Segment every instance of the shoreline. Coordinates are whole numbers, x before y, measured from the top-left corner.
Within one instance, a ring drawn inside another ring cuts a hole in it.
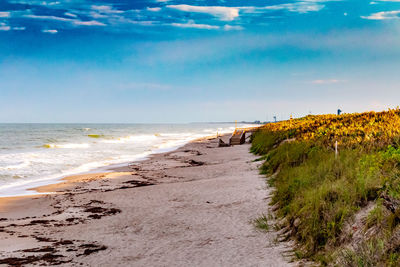
[[[2,196],[0,196],[0,203],[3,198],[33,197],[45,194],[51,194],[52,192],[45,191],[47,187],[49,189],[56,188],[56,184],[64,184],[65,187],[65,181],[72,180],[76,182],[81,176],[83,180],[88,175],[96,175],[100,174],[105,175],[112,173],[117,169],[123,168],[133,164],[146,161],[151,159],[155,155],[163,154],[172,152],[184,146],[193,142],[204,140],[208,140],[217,137],[213,135],[205,136],[204,137],[196,138],[180,145],[175,146],[166,148],[160,148],[144,156],[132,161],[128,161],[107,165],[97,167],[88,171],[75,173],[66,175],[60,175],[59,177],[40,180],[31,182],[27,181],[28,186],[24,185],[16,190],[20,191],[24,193]],[[219,137],[225,137],[233,133],[225,133],[218,136]]]
[[[146,156],[145,158],[134,161],[108,165],[96,168],[90,171],[76,174],[59,177],[46,184],[27,188],[25,191],[36,191],[34,192],[20,195],[4,196],[0,196],[0,213],[6,204],[7,203],[18,202],[19,200],[23,200],[33,198],[49,195],[61,193],[65,190],[72,188],[78,184],[84,182],[89,182],[102,179],[112,179],[130,175],[129,166],[136,165],[150,161],[156,157],[161,157],[178,150],[192,143],[206,141],[219,138],[225,139],[233,133],[225,133],[217,136],[207,136],[194,139],[182,145],[170,148],[170,151],[153,153]]]
[[[207,136],[205,137],[197,138],[179,146],[168,148],[165,149],[168,151],[162,152],[157,152],[149,154],[146,157],[133,161],[109,165],[100,167],[87,172],[70,175],[63,177],[57,178],[57,182],[30,188],[26,190],[36,191],[37,193],[28,196],[35,196],[43,194],[48,194],[57,193],[56,190],[63,190],[72,187],[77,183],[86,182],[103,179],[112,179],[131,174],[128,170],[130,165],[136,165],[150,161],[157,156],[163,156],[173,152],[191,143],[204,141],[217,138],[216,136]],[[232,134],[228,133],[218,136],[223,138]],[[97,172],[96,170],[101,171],[102,172]],[[13,197],[19,197],[18,195]]]
[[[291,255],[289,244],[275,242],[277,235],[275,231],[259,232],[251,222],[263,214],[269,214],[268,199],[272,189],[266,187],[264,179],[258,173],[259,162],[254,162],[255,156],[249,153],[249,145],[219,148],[217,138],[195,141],[173,151],[154,155],[148,160],[115,169],[112,177],[101,174],[88,174],[84,177],[76,176],[51,188],[40,188],[45,191],[55,191],[55,194],[39,195],[29,197],[2,199],[0,207],[0,263],[13,264],[24,262],[28,264],[55,264],[95,266],[101,265],[138,266],[163,266],[167,265],[186,266],[190,263],[199,266],[231,265],[238,266],[260,264],[279,266],[290,266],[284,255]]]

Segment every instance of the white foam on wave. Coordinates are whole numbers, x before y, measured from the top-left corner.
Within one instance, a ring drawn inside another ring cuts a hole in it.
[[[103,140],[100,142],[105,143],[114,144],[127,143],[131,143],[136,142],[134,143],[146,142],[150,142],[156,140],[158,136],[158,134],[154,134],[150,135],[132,135],[121,137]]]
[[[40,194],[30,188],[35,188],[41,186],[52,184],[56,184],[62,182],[62,178],[74,175],[89,173],[94,173],[99,171],[106,172],[108,171],[109,167],[118,164],[135,161],[141,161],[146,159],[151,152],[144,152],[144,153],[133,155],[124,155],[120,157],[102,161],[92,162],[87,163],[83,164],[78,167],[67,170],[56,174],[50,175],[43,177],[30,180],[23,179],[15,182],[3,185],[0,185],[0,197],[18,196]]]
[[[6,166],[0,167],[0,170],[12,170],[25,168],[29,166],[30,164],[30,162],[28,161],[23,161],[23,162],[10,165]]]
[[[173,139],[168,139],[159,144],[153,146],[153,153],[163,153],[172,151],[178,149],[178,148],[183,146],[190,142],[200,138],[204,138],[208,136],[210,136],[210,134],[185,133],[181,134],[168,134],[170,137],[174,135],[176,137]],[[161,136],[163,135],[162,133]]]
[[[182,138],[189,137],[195,134],[191,132],[183,132],[181,133],[158,133],[158,136],[161,137],[178,138]]]
[[[72,144],[46,144],[42,147],[49,148],[53,148],[51,149],[60,148],[70,149],[75,148],[88,148],[90,145],[87,143],[76,144],[70,143]]]
[[[164,142],[158,145],[153,146],[153,148],[152,152],[155,153],[163,153],[172,151],[190,142],[190,140],[173,140],[175,141],[170,141]]]
[[[63,143],[52,140],[45,146],[52,149],[38,149],[27,151],[22,152],[18,151],[11,153],[0,155],[0,168],[7,179],[2,179],[3,184],[0,183],[0,196],[13,196],[31,194],[37,193],[27,189],[48,184],[54,184],[60,182],[62,177],[91,172],[97,172],[106,170],[111,166],[118,164],[124,164],[145,159],[152,154],[172,151],[196,139],[221,134],[232,132],[235,128],[230,125],[222,126],[219,125],[214,128],[210,125],[206,129],[192,128],[187,128],[180,132],[175,132],[178,130],[168,131],[168,128],[158,128],[152,133],[143,133],[130,134],[127,132],[119,137],[110,138],[116,132],[105,132],[106,137],[87,143],[86,135],[77,136],[72,139],[68,136],[58,140],[68,140],[73,141]],[[15,176],[21,177],[17,179],[10,179]]]

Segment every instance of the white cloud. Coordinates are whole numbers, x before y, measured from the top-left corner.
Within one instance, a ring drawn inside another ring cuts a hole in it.
[[[101,22],[93,20],[91,21],[82,21],[78,19],[68,18],[53,16],[48,16],[28,15],[24,15],[24,17],[35,19],[47,20],[51,20],[65,22],[71,23],[71,24],[79,26],[105,26],[105,24]]]
[[[34,0],[30,1],[22,0],[13,0],[19,2],[23,1],[45,6],[55,5],[51,9],[56,9],[63,13],[48,13],[45,15],[39,15],[34,13],[35,9],[31,9],[22,11],[0,12],[0,17],[28,18],[38,20],[44,20],[42,28],[54,27],[56,26],[47,25],[49,21],[63,22],[67,25],[57,25],[56,28],[88,26],[104,26],[108,25],[107,30],[128,30],[129,24],[146,25],[166,25],[184,28],[213,29],[234,30],[242,30],[246,26],[232,25],[229,22],[236,20],[242,15],[273,12],[280,10],[290,12],[304,13],[321,10],[324,6],[323,3],[333,1],[341,1],[339,0],[296,0],[291,3],[257,7],[253,6],[232,7],[224,6],[199,6],[184,4],[173,4],[168,0],[152,0],[153,3],[162,3],[160,7],[155,6],[151,7],[145,7],[141,9],[121,10],[111,4],[88,4],[81,0],[67,0],[68,4],[64,5],[62,1],[58,2],[42,0]],[[172,10],[187,12],[203,15],[202,18],[196,17],[196,22],[183,22],[180,15],[173,17]],[[218,25],[215,25],[205,18],[204,14],[210,15],[224,22]],[[59,9],[58,3],[63,8]],[[86,21],[81,19],[86,17]]]
[[[104,18],[106,19],[112,17],[118,16],[123,13],[124,13],[124,11],[116,9],[113,8],[113,6],[105,5],[92,5],[91,7],[91,11],[87,12],[84,11],[83,14],[88,15],[89,15],[93,18],[97,19],[98,18]]]
[[[47,6],[51,6],[58,5],[61,3],[59,1],[51,2],[42,1],[41,4],[42,5]]]
[[[34,15],[28,14],[30,15],[24,15],[23,17],[35,19],[48,20],[62,21],[67,22],[73,22],[74,20],[75,19],[59,17],[55,16],[38,15]]]
[[[400,11],[382,11],[384,12],[380,12],[374,13],[368,16],[361,16],[361,18],[371,20],[381,20],[396,19],[400,19]]]
[[[235,26],[229,25],[225,25],[224,28],[224,30],[243,30],[244,28],[242,26],[234,25]]]
[[[12,28],[11,27],[3,23],[0,23],[0,31],[8,31]]]
[[[161,8],[159,7],[152,7],[154,8],[147,7],[147,9],[148,11],[157,12],[161,10]]]
[[[174,23],[168,24],[175,27],[186,28],[206,29],[212,30],[210,29],[220,29],[220,27],[219,26],[204,24],[197,24],[192,21],[187,22],[189,23]]]
[[[330,0],[302,0],[297,2],[267,6],[260,7],[252,6],[233,7],[217,6],[196,6],[184,4],[178,5],[167,5],[168,8],[174,9],[186,12],[200,13],[209,14],[213,16],[217,17],[224,21],[231,21],[240,16],[239,12],[250,13],[259,13],[267,11],[280,10],[286,10],[290,12],[302,13],[315,12],[319,11],[326,6],[320,3],[327,2]],[[331,0],[332,1],[341,1],[339,0]]]
[[[101,13],[108,14],[118,14],[123,13],[123,11],[115,9],[111,6],[105,5],[95,5],[91,6],[92,10],[95,10]]]
[[[222,20],[227,21],[231,21],[238,17],[239,15],[239,8],[235,7],[213,6],[193,6],[184,4],[182,5],[168,5],[167,7],[172,9],[181,10],[179,11],[189,12],[200,13],[209,14],[219,18]]]
[[[301,1],[292,3],[281,4],[269,6],[261,7],[249,7],[254,9],[255,10],[286,10],[292,12],[301,13],[316,12],[321,10],[326,6],[324,5],[319,3],[321,2],[325,2],[327,1],[322,1],[314,0],[316,1],[308,0],[303,0],[305,1]]]
[[[50,6],[54,6],[59,5],[62,3],[58,1],[51,1],[35,0],[31,0],[27,1],[23,0],[15,0],[13,1],[9,1],[10,3],[17,4],[33,5]]]
[[[64,13],[64,15],[75,18],[77,17],[77,15],[69,12],[65,12],[67,13]]]
[[[107,25],[103,23],[98,21],[93,20],[91,21],[83,21],[77,20],[72,23],[75,25],[92,26],[105,26]]]
[[[54,34],[58,33],[58,30],[52,29],[45,29],[41,31],[44,33]]]
[[[0,18],[9,17],[10,17],[10,12],[0,12]]]
[[[133,24],[145,26],[149,26],[157,24],[157,22],[155,21],[138,21],[127,19],[123,21],[125,22],[123,23]]]
[[[26,27],[13,27],[12,30],[18,31],[22,31],[26,29]]]
[[[311,81],[312,84],[316,84],[320,85],[325,84],[333,84],[347,82],[343,80],[333,79],[328,79],[324,80],[320,79],[321,80],[315,80]]]

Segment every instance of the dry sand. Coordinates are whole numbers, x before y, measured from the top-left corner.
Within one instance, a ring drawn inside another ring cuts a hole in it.
[[[270,232],[263,232],[255,228],[251,221],[263,214],[269,216],[268,206],[270,191],[262,176],[258,175],[259,162],[252,162],[256,157],[249,153],[249,145],[220,148],[216,139],[193,142],[173,152],[155,155],[149,160],[118,169],[113,172],[70,177],[60,184],[37,188],[41,192],[56,192],[55,194],[18,198],[3,198],[0,202],[0,263],[21,264],[80,266],[289,266],[288,260],[291,253],[288,244],[276,242],[276,233],[271,226]]]

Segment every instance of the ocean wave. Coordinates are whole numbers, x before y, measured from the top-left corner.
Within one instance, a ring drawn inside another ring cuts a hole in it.
[[[57,148],[88,148],[90,144],[84,143],[81,144],[47,144],[43,145],[44,148],[48,148],[52,149]]]
[[[218,125],[212,124],[205,127],[178,126],[178,128],[170,127],[150,126],[146,128],[138,127],[137,129],[130,125],[125,128],[118,127],[112,128],[95,128],[84,131],[82,126],[77,127],[78,131],[70,131],[69,125],[56,128],[51,132],[45,127],[42,132],[36,133],[38,137],[35,141],[23,143],[22,149],[17,149],[15,146],[0,144],[11,151],[1,150],[0,157],[0,196],[25,194],[27,189],[42,184],[52,183],[62,177],[79,173],[102,169],[106,170],[110,164],[125,164],[129,162],[145,159],[149,154],[167,152],[182,146],[195,139],[210,136],[215,136],[217,132],[221,134],[234,131],[234,125]],[[23,132],[18,140],[26,140],[26,132]]]
[[[171,141],[164,142],[160,144],[154,146],[154,148],[159,149],[167,149],[174,148],[181,145],[185,144],[191,140],[169,140]]]
[[[25,168],[29,166],[30,164],[30,162],[26,161],[19,163],[6,166],[0,167],[0,170],[13,170]]]
[[[200,138],[203,138],[210,135],[208,134],[189,134],[185,133],[187,134],[179,134],[177,135],[181,138],[169,139],[164,141],[160,144],[154,145],[153,148],[154,148],[153,153],[159,153],[168,152],[176,149],[188,143],[193,140]]]
[[[160,134],[155,134],[153,135],[132,135],[123,137],[115,138],[104,140],[101,141],[104,143],[122,143],[135,142],[139,143],[144,142],[148,142],[156,140],[159,135]]]
[[[195,134],[191,132],[183,132],[181,133],[159,133],[158,135],[161,137],[169,137],[180,138],[189,137]]]
[[[203,132],[206,133],[214,133],[215,131],[215,129],[204,129]],[[219,129],[221,129],[220,127]]]
[[[90,134],[86,136],[89,136],[87,137],[94,138],[104,138],[107,136],[100,134]]]

